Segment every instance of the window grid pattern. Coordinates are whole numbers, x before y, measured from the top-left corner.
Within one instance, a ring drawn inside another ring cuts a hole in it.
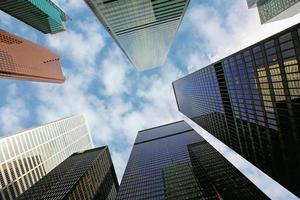
[[[227,130],[224,113],[224,108],[222,102],[222,100],[215,69],[214,66],[209,66],[193,73],[188,76],[182,78],[178,81],[173,82],[173,86],[179,110],[190,118],[197,122],[197,123],[202,124],[204,128],[210,132],[213,131],[220,138],[224,141],[230,142],[226,134]]]
[[[17,0],[19,1],[2,0],[0,4],[0,10],[1,10],[24,22],[42,32],[46,34],[49,33],[53,34],[61,31],[65,30],[64,22],[68,20],[68,16],[50,0]]]
[[[258,4],[258,9],[260,17],[261,22],[264,23],[265,23],[271,20],[283,12],[287,10],[291,7],[300,2],[299,0],[268,0],[264,1],[259,6]]]
[[[171,132],[167,138],[164,132],[169,126],[172,129],[173,124],[169,124],[163,130],[160,126],[158,130],[162,134],[162,138],[159,138],[157,133],[154,140],[144,141],[141,143],[136,143],[133,148],[123,177],[120,186],[117,197],[118,200],[129,199],[135,200],[152,199],[159,200],[157,199],[165,200],[165,186],[163,173],[163,169],[168,166],[170,167],[176,162],[182,162],[187,163],[190,167],[190,161],[187,148],[187,145],[195,141],[199,141],[203,140],[200,136],[190,128],[190,131],[189,131],[174,135]],[[150,129],[149,133],[153,133],[156,128]],[[138,134],[147,134],[147,130],[143,131]],[[175,134],[179,131],[174,130]]]
[[[250,181],[236,168],[217,151],[208,143],[204,140],[203,142],[195,143],[188,146],[188,148],[191,158],[193,168],[196,176],[200,183],[205,184],[203,182],[207,181],[214,186],[205,192],[214,193],[210,190],[216,190],[221,200],[222,199],[241,199],[245,200],[264,199],[270,199],[261,191]],[[212,199],[218,199],[215,195]]]
[[[111,199],[117,195],[118,184],[108,148],[107,146],[87,150],[86,151],[73,154],[50,172],[37,183],[19,197],[20,200],[25,199],[32,199],[47,200],[45,199],[58,200],[66,199],[73,200],[94,200],[92,199],[106,200]]]
[[[144,135],[148,133],[154,135],[154,139],[148,138],[148,141],[141,141],[135,144],[132,150],[117,196],[117,200],[138,200],[149,199],[153,200],[178,199],[222,199],[220,195],[216,189],[218,185],[219,188],[223,192],[232,186],[224,184],[220,187],[218,182],[224,179],[231,179],[234,175],[226,172],[231,171],[227,168],[233,168],[237,171],[238,170],[224,158],[220,159],[219,156],[215,161],[206,160],[205,165],[213,168],[215,175],[210,177],[206,176],[203,178],[198,179],[196,172],[207,173],[205,168],[198,169],[198,165],[193,166],[194,161],[190,159],[194,159],[189,151],[189,145],[199,142],[204,143],[210,146],[211,155],[218,152],[212,147],[197,133],[190,127],[191,131],[184,131],[178,135],[179,130],[183,130],[177,125],[188,125],[181,121],[163,126],[157,127],[157,134],[153,134],[156,128],[148,129],[137,133]],[[239,173],[235,175],[236,180],[231,180],[225,183],[238,185],[235,192],[240,193],[246,191],[250,191],[244,194],[245,199],[268,199],[263,193],[242,174]],[[218,163],[221,168],[214,168],[213,163]],[[169,127],[175,134],[167,130]],[[166,136],[164,132],[168,132],[170,136]],[[161,138],[157,137],[161,133]],[[227,162],[223,165],[222,161]],[[213,183],[217,184],[214,187]],[[244,181],[238,181],[240,179]]]
[[[188,4],[190,0],[119,0],[115,1],[97,0],[85,0],[89,6],[115,40],[120,47],[124,52],[135,67],[142,70],[163,65],[176,34]]]
[[[170,165],[164,168],[163,169],[163,173],[165,192],[165,199],[168,200],[176,200],[184,198],[184,199],[197,200],[198,200],[204,196],[202,190],[199,186],[191,166],[187,163],[183,162],[177,162],[175,163]]]
[[[7,200],[14,199],[25,191],[54,168],[65,159],[73,153],[82,150],[93,147],[89,132],[84,120],[83,116],[74,116],[44,125],[40,127],[22,132],[2,139],[0,141],[0,191],[2,199]]]
[[[65,79],[62,72],[59,61],[60,60],[59,56],[53,53],[47,49],[40,46],[31,42],[11,34],[0,29],[0,76],[5,78],[24,79],[22,80],[40,81],[58,83],[62,83]]]
[[[94,160],[92,165],[85,173],[76,184],[71,191],[67,194],[67,199],[72,200],[91,200],[95,199],[104,200],[115,199],[117,194],[118,186],[118,182],[116,176],[110,156],[109,151],[107,147],[105,147],[104,151],[99,157]]]
[[[299,71],[300,49],[300,29],[298,24],[263,41],[221,60],[218,64],[214,64],[217,73],[210,76],[216,76],[218,80],[224,111],[217,114],[213,112],[206,114],[204,109],[199,109],[200,105],[210,104],[212,102],[204,98],[199,99],[199,104],[194,105],[191,103],[195,97],[203,94],[207,94],[207,87],[198,87],[205,79],[199,75],[200,80],[195,82],[195,74],[201,74],[206,68],[200,70],[176,81],[173,84],[179,110],[227,145],[281,184],[299,196],[299,186],[300,174],[298,169],[300,165],[299,157],[300,153],[299,147],[300,143],[300,126],[298,122],[300,119],[300,75]],[[223,132],[219,132],[222,125],[222,120],[217,121],[216,116],[224,116],[219,118],[225,120]],[[224,77],[225,81],[221,78]]]
[[[220,93],[220,91],[217,79],[215,75],[215,70],[213,66],[209,66],[189,75],[188,77],[184,77],[178,81],[174,82],[173,84],[177,91],[182,93],[176,95],[177,101],[180,106],[179,108],[181,112],[187,113],[187,115],[192,117],[202,115],[204,115],[215,112],[220,113],[224,113],[224,110]],[[198,93],[199,90],[204,92]]]

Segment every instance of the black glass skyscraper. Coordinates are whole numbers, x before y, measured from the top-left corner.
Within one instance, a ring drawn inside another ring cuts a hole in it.
[[[23,200],[33,199],[36,200],[44,200],[48,199],[65,200],[65,199],[72,200],[82,199],[89,200],[114,200],[116,196],[118,188],[118,182],[107,145],[103,147],[97,148],[73,154],[44,177],[21,195],[18,199]]]
[[[182,78],[173,83],[176,98],[179,110],[245,158],[292,192],[300,197],[300,133],[300,72],[299,68],[300,56],[300,24],[298,24],[219,61]]]
[[[117,197],[118,200],[126,200],[130,199],[148,200],[153,199],[160,200],[196,199],[194,200],[205,199],[269,199],[263,193],[240,172],[209,144],[184,121],[181,121],[145,130],[139,132],[136,139],[121,183]]]

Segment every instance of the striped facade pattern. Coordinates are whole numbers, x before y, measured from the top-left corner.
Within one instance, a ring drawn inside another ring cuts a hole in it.
[[[116,196],[118,187],[118,183],[108,148],[109,147],[105,146],[97,148],[75,153],[69,157],[43,178],[18,198],[20,200],[34,199],[37,200],[85,200],[114,200]]]
[[[291,17],[299,13],[300,11],[300,0],[247,0],[248,7],[250,8],[257,7],[259,14],[261,23],[263,24],[266,23]],[[296,6],[297,3],[297,8]]]
[[[59,32],[64,31],[65,29],[64,22],[68,20],[69,17],[57,6],[50,0],[0,0],[0,10],[1,10],[20,20],[38,30],[46,34],[49,33],[53,34]]]
[[[88,128],[85,122],[84,117],[79,115],[57,121],[7,137],[0,139],[0,199],[7,200],[13,200],[25,191],[72,154],[79,151],[88,149],[93,147]]]
[[[141,70],[156,67],[163,65],[170,49],[186,9],[189,3],[189,0],[85,0],[89,6],[107,30],[135,67]]]

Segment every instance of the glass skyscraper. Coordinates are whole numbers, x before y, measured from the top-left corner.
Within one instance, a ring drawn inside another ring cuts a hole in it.
[[[118,187],[118,182],[110,155],[108,146],[92,149],[81,152],[75,153],[65,160],[29,189],[18,198],[18,200],[26,200],[30,199],[35,200],[66,200],[64,199],[73,200],[113,200],[116,198]]]
[[[66,30],[65,29],[64,22],[68,20],[69,17],[57,6],[50,0],[13,0],[15,1],[9,0],[0,0],[0,10],[1,10],[20,20],[38,30],[44,33],[50,33],[52,34]]]
[[[300,23],[283,31],[238,52],[182,78],[173,83],[177,104],[180,111],[227,145],[253,164],[296,195],[300,196],[300,124],[300,70],[299,66],[300,58]]]
[[[10,136],[0,139],[0,199],[7,200],[13,200],[25,191],[48,173],[64,160],[74,153],[83,150],[89,149],[93,147],[89,131],[83,116],[79,115],[63,119],[32,129]]]
[[[189,0],[167,0],[163,1],[151,0],[117,0],[113,1],[105,0],[85,0],[88,5],[109,33],[131,62],[137,69],[141,70],[156,67],[163,65],[165,61],[181,22],[184,14],[189,3]]]
[[[49,50],[45,48],[31,42],[9,33],[0,29],[0,77],[17,79],[35,81],[39,81],[57,83],[63,83],[65,79],[61,69],[60,62],[60,57]]]
[[[259,13],[260,19],[262,24],[286,18],[291,17],[299,13],[300,13],[300,0],[247,0],[248,7],[250,8],[257,7]]]
[[[193,199],[197,200],[202,199],[234,199],[238,196],[242,199],[269,199],[262,192],[208,143],[184,121],[177,122],[145,130],[139,132],[135,141],[117,196],[117,200],[137,199],[142,200],[159,199],[164,200]]]

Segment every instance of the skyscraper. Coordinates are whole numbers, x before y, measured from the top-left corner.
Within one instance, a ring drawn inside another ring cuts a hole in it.
[[[222,197],[219,199],[242,199],[240,200],[249,199],[257,199],[264,198],[262,194],[259,196],[255,197],[254,194],[259,194],[257,191],[258,189],[250,184],[248,179],[237,169],[217,151],[206,141],[200,141],[202,142],[195,143],[188,145],[188,148],[194,172],[196,177],[200,184],[205,186],[205,192],[211,195],[214,190],[216,192],[218,197]],[[208,190],[211,183],[213,190]]]
[[[117,200],[140,199],[138,200],[149,199],[175,200],[182,199],[230,199],[228,193],[232,194],[232,198],[239,194],[240,199],[269,199],[263,193],[240,172],[213,148],[196,132],[184,121],[177,122],[145,130],[139,132],[135,141],[117,196]],[[205,149],[205,152],[199,152],[199,148]],[[219,164],[214,167],[207,167],[216,164]],[[211,157],[214,159],[207,159]]]
[[[178,80],[173,83],[177,104],[180,111],[227,145],[264,172],[296,195],[300,196],[300,139],[300,94],[300,72],[299,68],[300,56],[300,23],[253,45]]]
[[[19,197],[18,200],[26,200],[30,199],[39,200],[54,200],[52,199],[61,200],[68,199],[93,200],[97,199],[102,200],[114,200],[117,194],[118,186],[118,182],[107,145],[103,147],[96,148],[73,154],[50,172],[44,177]]]
[[[75,152],[88,149],[93,147],[89,132],[83,116],[75,116],[63,119],[32,129],[10,136],[0,139],[0,199],[7,200],[13,200],[25,191],[48,173],[64,160]]]
[[[60,57],[49,50],[22,38],[11,34],[0,29],[0,76],[8,78],[21,79],[25,80],[40,81],[57,83],[61,83],[65,80],[59,63]]]
[[[163,65],[165,61],[181,22],[184,14],[189,3],[189,0],[178,0],[174,1],[170,0],[163,1],[149,0],[139,1],[141,0],[117,0],[113,1],[101,0],[85,0],[88,5],[106,29],[131,62],[136,68],[141,70],[156,67]]]
[[[291,17],[299,13],[300,13],[300,0],[247,0],[248,7],[250,8],[257,7],[259,13],[260,19],[262,24]]]
[[[46,34],[49,33],[53,34],[59,32],[64,31],[65,29],[64,22],[68,20],[69,17],[57,6],[50,0],[13,0],[15,1],[7,0],[0,0],[0,10],[1,10],[20,20],[38,30]]]

